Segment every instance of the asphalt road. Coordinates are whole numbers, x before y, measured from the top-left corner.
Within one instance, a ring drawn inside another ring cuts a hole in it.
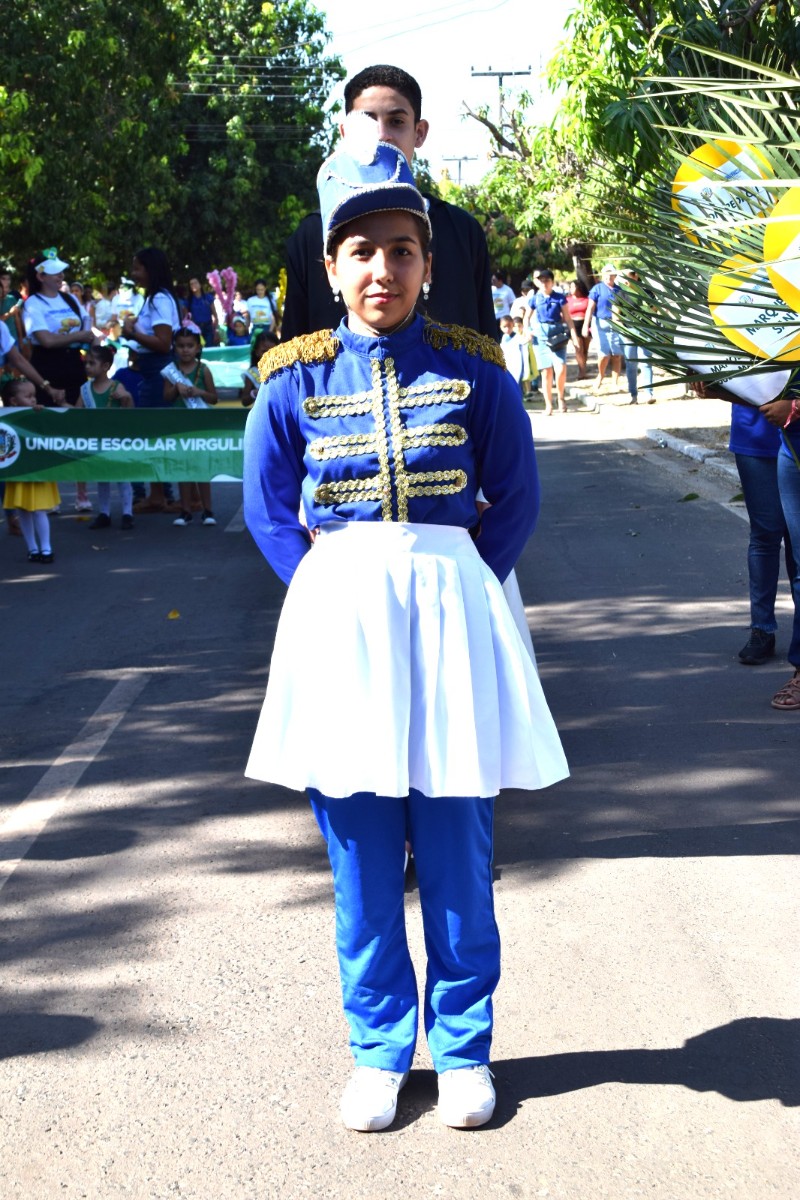
[[[141,517],[134,532],[102,531],[66,515],[54,524],[54,567],[29,568],[19,540],[1,535],[0,584],[4,636],[0,747],[6,768],[0,782],[0,1198],[221,1198],[548,1197],[561,1200],[794,1197],[798,1191],[797,856],[800,846],[796,760],[800,717],[771,710],[768,699],[789,674],[785,662],[743,669],[734,658],[747,633],[746,526],[729,504],[730,487],[636,436],[610,442],[588,414],[534,419],[545,498],[542,520],[518,567],[544,683],[571,762],[571,779],[541,794],[504,793],[497,809],[496,897],[505,968],[497,998],[494,1058],[499,1107],[489,1127],[468,1133],[445,1129],[435,1117],[435,1078],[422,1043],[393,1128],[379,1135],[351,1134],[339,1125],[337,1097],[350,1069],[334,959],[331,890],[324,852],[303,796],[245,780],[242,773],[260,702],[282,590],[240,527],[236,485],[217,488],[218,527],[174,529],[168,517]],[[424,962],[413,879],[408,894],[411,952]],[[790,620],[783,602],[779,646],[785,651]],[[308,723],[329,718],[330,696]]]

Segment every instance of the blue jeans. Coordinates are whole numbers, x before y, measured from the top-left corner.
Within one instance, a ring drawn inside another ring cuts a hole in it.
[[[137,370],[141,380],[135,399],[135,407],[169,407],[164,399],[164,379],[160,372],[174,360],[172,354],[140,353],[137,358]],[[143,483],[133,482],[134,501],[143,500],[147,494]],[[164,495],[171,501],[174,495],[171,484],[164,483]]]
[[[748,566],[750,597],[750,626],[773,634],[778,628],[774,612],[780,569],[781,545],[783,541],[788,578],[792,580],[795,569],[791,543],[778,488],[778,466],[775,458],[759,457],[737,453],[735,458],[750,523],[750,535],[748,549]]]
[[[174,360],[172,354],[140,353],[137,357],[136,367],[141,377],[141,381],[136,402],[136,407],[167,407],[164,397],[165,381],[160,372]]]
[[[652,356],[650,350],[633,342],[625,341],[623,345],[627,385],[631,397],[636,398],[638,394],[638,369],[641,364],[643,391],[650,393],[652,388],[653,381]]]
[[[794,546],[800,546],[800,470],[793,459],[782,453],[778,456],[777,465],[778,487],[789,536]],[[800,669],[800,568],[795,560],[790,575],[794,605],[794,615],[792,635],[788,656],[789,662],[795,667]]]
[[[407,945],[404,909],[404,843],[407,836],[412,843],[421,904],[427,961],[424,1013],[428,1045],[436,1072],[489,1062],[492,1028],[492,996],[500,975],[500,941],[493,908],[492,857],[494,800],[477,798],[429,798],[414,790],[404,799],[364,793],[333,800],[309,788],[311,805],[326,842],[333,874],[336,909],[336,940],[345,1015],[350,1028],[350,1045],[357,1064],[402,1072],[409,1070],[414,1054],[418,1021],[417,983]]]

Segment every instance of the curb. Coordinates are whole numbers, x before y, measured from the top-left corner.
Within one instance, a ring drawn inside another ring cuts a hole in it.
[[[663,447],[669,448],[695,460],[702,463],[713,457],[717,457],[718,452],[685,440],[676,436],[657,429],[649,429],[644,432],[648,438]]]
[[[739,478],[735,464],[727,461],[715,450],[698,445],[657,429],[649,429],[645,431],[645,436],[663,448],[668,448],[690,458],[716,472],[738,482]]]

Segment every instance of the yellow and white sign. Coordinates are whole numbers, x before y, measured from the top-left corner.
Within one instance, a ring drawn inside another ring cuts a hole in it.
[[[692,242],[709,236],[708,225],[722,225],[748,217],[766,215],[772,204],[772,197],[768,189],[755,185],[754,180],[774,177],[768,161],[756,147],[725,139],[701,145],[677,171],[672,186],[672,208],[689,219],[687,223],[681,223],[681,227]]]
[[[743,255],[736,255],[724,262],[709,282],[708,301],[713,320],[727,339],[748,354],[759,358],[790,362],[800,362],[800,316],[775,291],[764,263],[757,263]]]
[[[764,243],[764,256],[768,276],[778,295],[796,312],[800,312],[800,188],[789,188],[772,210],[765,226]]]
[[[788,384],[791,374],[790,370],[752,371],[753,358],[731,345],[728,352],[708,337],[708,309],[690,309],[676,331],[674,338],[677,357],[697,375],[706,377],[712,383],[718,378],[726,390],[752,406],[759,407],[780,395]]]

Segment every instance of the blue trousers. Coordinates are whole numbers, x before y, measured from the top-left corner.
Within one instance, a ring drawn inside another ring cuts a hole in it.
[[[381,797],[367,792],[335,800],[309,789],[311,805],[326,843],[333,874],[336,909],[336,941],[345,1014],[350,1028],[350,1045],[357,1064],[402,1072],[410,1068],[416,1044],[419,1004],[416,980],[407,944],[404,909],[404,843],[407,837],[413,846],[427,956],[423,1025],[436,1072],[489,1062],[493,1015],[491,999],[500,975],[500,940],[494,913],[492,878],[493,800],[477,798],[430,798],[414,791],[406,798]]]
[[[638,397],[638,371],[641,364],[643,391],[651,398],[653,379],[652,355],[650,350],[633,342],[623,342],[625,361],[626,377],[629,393],[633,399]]]
[[[736,453],[735,458],[749,519],[750,533],[748,548],[748,568],[750,595],[750,625],[769,633],[776,633],[778,626],[775,617],[775,605],[780,573],[781,546],[783,542],[787,574],[791,582],[796,574],[791,541],[781,501],[778,483],[778,470],[776,458],[767,458]]]
[[[793,459],[782,453],[777,458],[778,483],[782,506],[791,542],[795,552],[800,549],[800,470]],[[787,658],[795,668],[800,668],[800,551],[795,556],[790,575],[794,605],[794,614],[791,640]]]

